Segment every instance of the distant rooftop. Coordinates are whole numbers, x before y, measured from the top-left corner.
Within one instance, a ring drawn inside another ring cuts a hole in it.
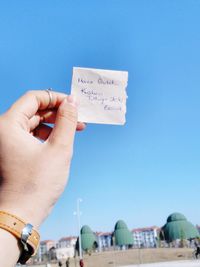
[[[39,242],[41,243],[39,244],[46,244],[52,242],[54,243],[56,241],[52,240],[44,240]]]
[[[96,236],[109,236],[113,234],[113,232],[95,232]]]
[[[132,229],[132,232],[140,232],[154,230],[155,229],[156,230],[160,230],[161,228],[157,226],[150,226],[150,227],[136,228]]]
[[[74,239],[77,239],[77,236],[71,236],[67,237],[61,237],[63,238],[59,239],[59,242],[66,241],[70,241]]]

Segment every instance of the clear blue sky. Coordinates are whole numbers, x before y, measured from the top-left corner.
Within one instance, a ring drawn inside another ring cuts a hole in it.
[[[55,207],[52,213],[41,228],[42,239],[56,239],[67,235],[76,234],[77,224],[73,213],[75,209],[77,196],[83,198],[81,205],[82,214],[81,219],[82,224],[87,224],[95,231],[111,231],[117,219],[123,219],[130,228],[154,225],[162,226],[170,213],[176,211],[181,212],[194,224],[200,223],[199,215],[200,161],[200,15],[200,0],[104,0],[98,1],[82,0],[30,0],[8,1],[0,1],[0,112],[4,111],[9,105],[28,89],[43,89],[52,87],[60,91],[69,93],[73,66],[90,67],[129,71],[127,124],[123,127],[119,126],[99,125],[88,124],[87,130],[76,135],[75,150],[68,187]]]

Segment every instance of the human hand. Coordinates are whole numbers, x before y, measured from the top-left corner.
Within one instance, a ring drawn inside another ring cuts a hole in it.
[[[77,123],[77,113],[76,104],[72,96],[67,96],[61,93],[52,92],[51,110],[49,109],[50,99],[47,91],[30,91],[23,96],[4,114],[0,118],[0,210],[5,210],[18,216],[37,227],[38,227],[47,216],[64,189],[67,181],[73,149],[73,142],[76,129],[83,130],[86,126],[82,123]],[[56,123],[53,129],[44,123]],[[42,143],[38,138],[44,141]]]

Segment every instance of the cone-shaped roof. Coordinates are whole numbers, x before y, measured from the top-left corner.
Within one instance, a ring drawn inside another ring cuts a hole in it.
[[[120,220],[115,224],[114,236],[115,238],[115,244],[119,246],[126,245],[132,245],[133,243],[133,238],[132,234],[129,230],[127,226],[124,221]]]
[[[166,241],[171,242],[174,240],[179,239],[189,239],[199,237],[199,234],[197,230],[193,224],[188,221],[184,215],[180,213],[172,213],[167,219],[167,223],[162,227],[163,237]]]

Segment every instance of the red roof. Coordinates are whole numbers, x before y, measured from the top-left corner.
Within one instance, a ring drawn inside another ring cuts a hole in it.
[[[151,226],[151,227],[137,228],[133,229],[132,232],[140,232],[154,230],[155,229],[156,230],[160,230],[160,228],[156,226]]]
[[[52,243],[56,242],[52,240],[44,240],[39,243],[41,244],[46,244],[50,242],[54,242]]]
[[[64,237],[59,240],[59,242],[66,241],[70,241],[74,239],[78,239],[77,238],[76,236],[71,236],[67,237]]]
[[[94,233],[98,236],[108,236],[112,235],[112,232],[96,232]]]

